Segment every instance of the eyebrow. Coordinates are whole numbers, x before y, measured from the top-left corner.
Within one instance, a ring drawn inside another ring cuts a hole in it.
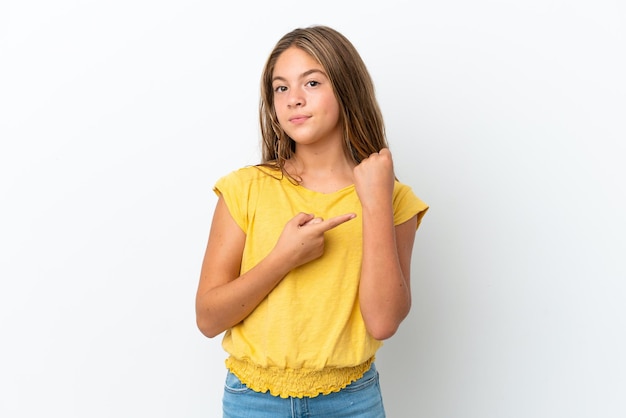
[[[304,78],[310,75],[315,73],[319,73],[327,77],[326,73],[323,71],[319,69],[311,69],[306,71],[299,76],[299,78]],[[277,81],[285,81],[287,80],[283,77],[279,76],[276,76],[272,78],[272,82]]]

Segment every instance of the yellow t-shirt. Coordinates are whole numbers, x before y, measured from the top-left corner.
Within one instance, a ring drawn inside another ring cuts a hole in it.
[[[325,233],[325,250],[323,256],[291,271],[271,292],[248,317],[225,333],[222,344],[229,357],[226,361],[227,367],[244,383],[254,390],[282,397],[310,397],[338,391],[364,374],[382,343],[368,335],[360,310],[358,296],[362,254],[362,240],[361,205],[353,185],[329,194],[316,192],[295,184],[276,170],[256,166],[242,168],[219,179],[213,190],[223,197],[231,215],[247,236],[241,266],[241,273],[245,273],[262,260],[273,248],[286,223],[301,211],[326,219],[350,212],[356,213],[357,217]],[[393,194],[394,222],[397,226],[417,214],[419,224],[428,207],[405,185],[396,181]]]

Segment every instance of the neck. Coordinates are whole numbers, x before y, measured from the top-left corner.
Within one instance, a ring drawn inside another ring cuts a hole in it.
[[[352,171],[355,165],[345,154],[341,146],[335,147],[325,147],[320,149],[315,147],[297,146],[293,157],[287,162],[286,166],[287,170],[291,175],[300,180],[300,184],[304,187],[325,193],[328,193],[345,187],[353,183],[353,176]]]
[[[333,171],[347,167],[351,169],[354,165],[346,155],[341,144],[331,146],[325,145],[326,146],[304,145],[297,145],[293,156],[290,161],[293,163],[293,167],[299,170],[314,172],[324,172]]]

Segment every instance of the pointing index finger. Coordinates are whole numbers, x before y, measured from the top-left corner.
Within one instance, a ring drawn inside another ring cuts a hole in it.
[[[348,213],[331,218],[324,221],[320,222],[321,227],[324,232],[334,228],[356,217],[356,214],[352,213]]]

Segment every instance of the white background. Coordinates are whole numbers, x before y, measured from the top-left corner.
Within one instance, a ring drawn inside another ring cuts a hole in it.
[[[120,0],[106,1],[4,1],[0,5],[0,417],[219,417],[224,369],[220,337],[209,341],[196,330],[193,304],[197,279],[216,198],[210,189],[219,176],[259,159],[257,117],[259,75],[266,58],[278,38],[293,28],[320,23],[335,27],[355,43],[372,73],[385,118],[398,176],[431,206],[416,237],[413,270],[414,308],[397,335],[380,350],[378,364],[389,417],[470,418],[626,417],[626,267],[624,181],[626,174],[626,8],[620,0],[401,1],[229,2]]]

